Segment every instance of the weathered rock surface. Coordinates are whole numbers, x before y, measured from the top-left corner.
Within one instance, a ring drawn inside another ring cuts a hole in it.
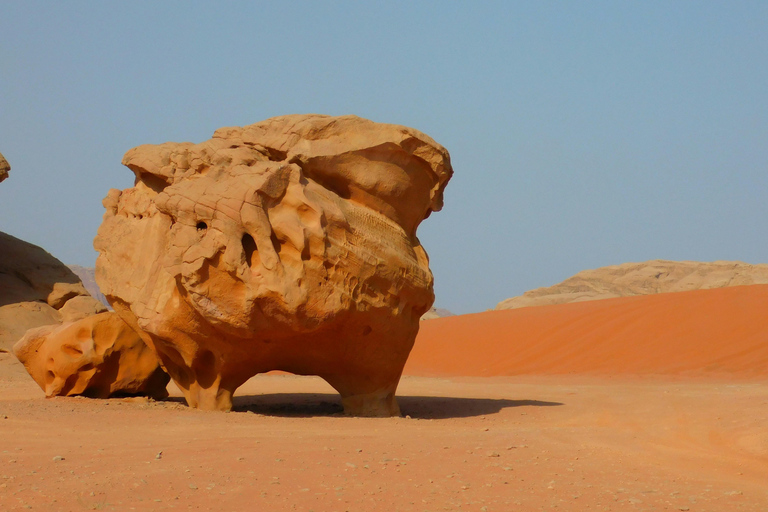
[[[433,281],[426,254],[416,237],[416,226],[433,211],[441,210],[443,191],[452,173],[448,152],[423,133],[401,126],[379,124],[353,116],[296,115],[273,118],[247,127],[218,129],[212,139],[199,144],[171,143],[133,148],[122,160],[136,175],[136,185],[129,190],[112,190],[104,201],[106,212],[94,244],[99,253],[95,278],[113,308],[157,351],[165,368],[184,393],[190,407],[229,410],[234,390],[256,373],[279,370],[322,377],[340,392],[346,412],[359,415],[391,415],[399,413],[394,394],[419,326],[419,319],[434,302]]]
[[[10,169],[11,169],[9,164],[2,154],[0,152],[0,182],[8,178]]]
[[[97,398],[107,398],[114,395],[146,395],[156,398],[163,398],[168,395],[166,387],[170,379],[162,370],[156,355],[143,341],[140,336],[116,314],[107,312],[85,318],[78,321],[40,327],[30,330],[13,347],[14,353],[48,397],[82,395]]]
[[[583,271],[554,286],[538,288],[527,292],[520,296],[504,300],[496,306],[496,310],[594,300],[618,297],[717,288],[732,286],[758,284],[768,284],[768,264],[752,264],[725,261],[707,262],[652,260],[641,263],[628,263]]]
[[[105,307],[89,295],[76,275],[61,262],[41,248],[37,246],[0,232],[0,351],[8,351],[15,342],[21,338],[28,329],[41,326],[76,320],[88,315],[106,311]]]

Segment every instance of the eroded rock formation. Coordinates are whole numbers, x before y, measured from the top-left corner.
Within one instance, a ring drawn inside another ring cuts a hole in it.
[[[60,261],[40,247],[0,232],[0,351],[7,351],[31,328],[76,320],[107,310],[101,303],[89,295],[76,275]]]
[[[443,190],[452,173],[448,152],[423,133],[401,126],[379,124],[353,116],[336,117],[311,115],[278,117],[242,128],[222,128],[203,144],[171,143],[133,148],[122,160],[136,175],[135,187],[122,191],[112,190],[104,201],[106,212],[94,244],[99,253],[95,277],[111,306],[157,351],[166,369],[185,394],[190,407],[229,410],[234,390],[256,373],[277,370],[321,376],[340,392],[346,412],[359,415],[391,415],[399,413],[394,395],[404,365],[418,330],[419,319],[434,302],[433,281],[426,254],[415,235],[419,222],[442,207]]]
[[[168,395],[166,387],[170,379],[161,368],[156,355],[132,329],[116,314],[108,312],[90,316],[75,322],[39,327],[28,331],[13,347],[14,353],[48,397],[82,395],[97,398],[107,398],[114,395],[146,395],[156,398],[162,398]]]
[[[556,285],[531,290],[520,296],[507,299],[496,305],[496,310],[594,300],[619,297],[717,288],[732,286],[758,284],[768,284],[768,264],[751,264],[727,261],[706,262],[684,261],[653,260],[640,263],[628,263],[583,271]]]

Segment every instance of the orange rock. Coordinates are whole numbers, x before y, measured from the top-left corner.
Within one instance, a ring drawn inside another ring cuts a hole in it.
[[[9,164],[2,154],[0,154],[0,181],[1,183],[4,179],[8,178],[10,169],[11,169]]]
[[[118,394],[142,394],[157,398],[167,397],[166,387],[170,379],[161,369],[156,355],[142,340],[118,315],[109,312],[91,316],[79,321],[30,329],[13,347],[14,353],[48,397],[82,395],[97,398],[105,398]]]
[[[353,116],[294,115],[275,118],[242,128],[222,128],[203,144],[172,143],[134,148],[122,160],[136,175],[136,186],[123,191],[112,190],[103,202],[107,211],[93,246],[100,252],[95,277],[110,304],[155,350],[192,407],[228,410],[234,390],[256,373],[277,370],[321,376],[340,392],[346,412],[358,415],[398,415],[394,393],[423,315],[434,301],[433,282],[426,254],[415,235],[419,222],[442,207],[442,193],[452,173],[448,152],[423,133],[405,127],[380,124]]]

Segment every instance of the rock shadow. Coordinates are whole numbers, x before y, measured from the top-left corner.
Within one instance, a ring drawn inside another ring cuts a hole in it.
[[[563,403],[527,399],[523,400],[419,396],[402,396],[398,395],[397,399],[403,416],[409,416],[416,419],[445,419],[474,417],[497,413],[504,409],[512,407],[539,407],[562,406]],[[320,393],[277,393],[273,394],[237,396],[233,401],[233,412],[250,412],[263,415],[290,417],[344,416],[339,395]]]

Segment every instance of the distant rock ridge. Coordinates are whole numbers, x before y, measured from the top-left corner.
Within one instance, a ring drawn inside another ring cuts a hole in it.
[[[421,320],[427,320],[446,317],[454,316],[454,314],[447,309],[441,308],[431,307],[423,316],[422,314]]]
[[[111,309],[105,297],[101,292],[95,280],[95,267],[85,267],[78,265],[67,265],[71,271],[75,273],[79,277],[83,284],[83,285],[90,295],[100,301],[103,305],[109,309]]]
[[[526,292],[522,295],[504,300],[496,306],[495,310],[512,309],[533,306],[548,305],[587,301],[629,296],[718,288],[733,286],[759,284],[768,284],[768,264],[752,264],[730,261],[701,262],[689,261],[651,260],[639,263],[627,263],[582,271],[560,283],[552,286],[539,288]]]

